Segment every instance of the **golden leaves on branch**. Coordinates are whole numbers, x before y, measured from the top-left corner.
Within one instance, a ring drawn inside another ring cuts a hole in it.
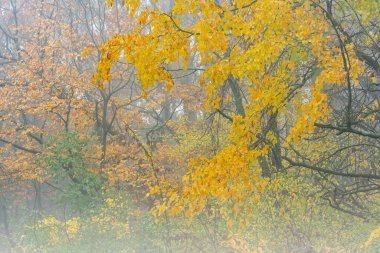
[[[291,117],[290,133],[286,138],[287,142],[298,141],[305,133],[313,131],[315,122],[319,120],[326,120],[329,112],[324,87],[328,85],[346,85],[347,75],[339,49],[336,45],[332,29],[322,13],[313,6],[313,1],[305,1],[297,5],[291,0],[235,1],[218,6],[212,0],[200,1],[179,0],[175,2],[171,13],[164,13],[154,9],[146,9],[137,16],[137,26],[131,33],[115,35],[101,47],[101,59],[93,81],[101,86],[103,82],[111,79],[110,71],[113,64],[122,56],[127,64],[131,64],[135,68],[137,77],[142,87],[143,96],[158,83],[165,83],[169,91],[174,83],[170,70],[171,65],[181,63],[185,71],[189,64],[196,64],[200,66],[199,83],[204,87],[206,94],[205,104],[207,109],[218,110],[222,101],[220,91],[232,78],[244,96],[245,117],[235,115],[230,131],[230,143],[212,157],[200,157],[189,163],[189,170],[176,190],[170,187],[162,189],[167,196],[155,214],[159,215],[172,208],[174,213],[185,210],[185,215],[190,219],[199,214],[212,199],[220,203],[235,203],[235,214],[248,203],[257,201],[268,181],[260,176],[259,157],[267,155],[271,146],[279,141],[273,133],[267,129],[271,119]],[[351,59],[350,79],[355,83],[363,68],[362,64],[356,59],[352,45],[346,45],[347,56]],[[303,80],[306,71],[311,69],[314,74],[307,80]],[[183,22],[185,14],[195,17],[191,22]],[[197,55],[199,61],[195,63],[190,61],[191,55]],[[125,1],[125,5],[132,5],[131,10],[134,14],[134,2]]]

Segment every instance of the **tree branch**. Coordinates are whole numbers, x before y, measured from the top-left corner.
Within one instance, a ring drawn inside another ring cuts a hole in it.
[[[360,178],[373,179],[380,179],[380,175],[369,174],[355,173],[346,173],[330,170],[318,167],[314,165],[310,165],[302,162],[296,162],[285,156],[283,156],[281,157],[285,160],[292,166],[303,167],[312,170],[329,174],[346,177]]]
[[[13,147],[24,151],[29,153],[36,154],[41,153],[41,151],[36,150],[27,148],[22,146],[15,143],[13,143],[4,139],[0,138],[0,142],[1,142],[12,145]]]

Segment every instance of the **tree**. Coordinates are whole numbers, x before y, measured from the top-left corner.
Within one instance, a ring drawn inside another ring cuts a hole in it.
[[[272,152],[274,162],[277,156],[277,169],[281,169],[281,152],[276,145],[296,142],[307,133],[311,133],[317,120],[326,120],[328,112],[327,97],[323,90],[328,85],[356,85],[363,66],[355,56],[353,44],[344,45],[336,44],[337,39],[334,29],[319,6],[324,1],[233,1],[229,3],[214,1],[184,1],[176,1],[171,10],[163,11],[158,8],[143,8],[136,14],[139,3],[129,2],[125,5],[131,16],[136,16],[138,25],[131,33],[114,35],[111,39],[100,47],[102,55],[93,81],[101,87],[112,78],[110,71],[111,67],[123,54],[126,64],[132,64],[136,70],[138,79],[143,88],[143,95],[158,82],[164,82],[169,90],[174,84],[172,72],[180,70],[186,73],[194,70],[206,92],[205,107],[218,112],[231,122],[230,143],[214,156],[197,159],[191,163],[189,171],[184,177],[180,195],[172,195],[164,206],[169,205],[180,211],[185,207],[187,216],[191,218],[202,211],[209,199],[216,198],[223,202],[234,202],[236,213],[248,203],[258,201],[260,193],[268,182],[268,160],[264,157]],[[178,69],[173,69],[173,64],[179,63],[183,66]],[[234,111],[230,113],[225,113],[232,103]],[[287,127],[285,131],[278,132],[283,126]],[[192,54],[196,60],[190,61]],[[108,1],[110,7],[114,1]],[[228,94],[222,91],[228,89]]]
[[[315,124],[317,129],[316,133],[308,138],[313,141],[304,141],[305,145],[294,146],[288,150],[286,159],[291,167],[306,169],[314,171],[314,175],[325,193],[324,197],[330,205],[337,209],[366,219],[377,216],[377,207],[372,204],[373,200],[372,195],[378,193],[379,167],[377,155],[379,150],[378,143],[379,139],[378,116],[379,93],[376,87],[378,82],[377,39],[375,35],[377,21],[372,18],[372,12],[380,9],[377,1],[326,1],[318,3],[317,7],[321,9],[334,30],[335,35],[338,39],[338,45],[344,50],[349,44],[354,45],[356,57],[365,62],[365,70],[360,76],[358,86],[347,81],[345,86],[339,86],[331,87],[327,93],[331,111],[328,122],[319,122]],[[316,143],[318,152],[309,148],[311,143]],[[347,73],[351,72],[348,63],[345,68]],[[350,62],[351,58],[347,56],[346,61]]]

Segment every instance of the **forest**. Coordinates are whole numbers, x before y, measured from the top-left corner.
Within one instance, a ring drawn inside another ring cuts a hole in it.
[[[0,252],[9,253],[146,253],[220,253],[337,253],[380,252],[380,1],[376,0],[0,0]]]

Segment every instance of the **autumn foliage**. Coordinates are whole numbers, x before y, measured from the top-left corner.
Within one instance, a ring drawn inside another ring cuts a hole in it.
[[[1,169],[0,174],[1,234],[0,245],[12,252],[187,252],[375,252],[379,246],[379,155],[380,143],[379,112],[380,40],[377,14],[380,7],[376,0],[323,0],[202,0],[150,1],[128,0],[82,1],[64,0],[0,0],[0,135]]]

